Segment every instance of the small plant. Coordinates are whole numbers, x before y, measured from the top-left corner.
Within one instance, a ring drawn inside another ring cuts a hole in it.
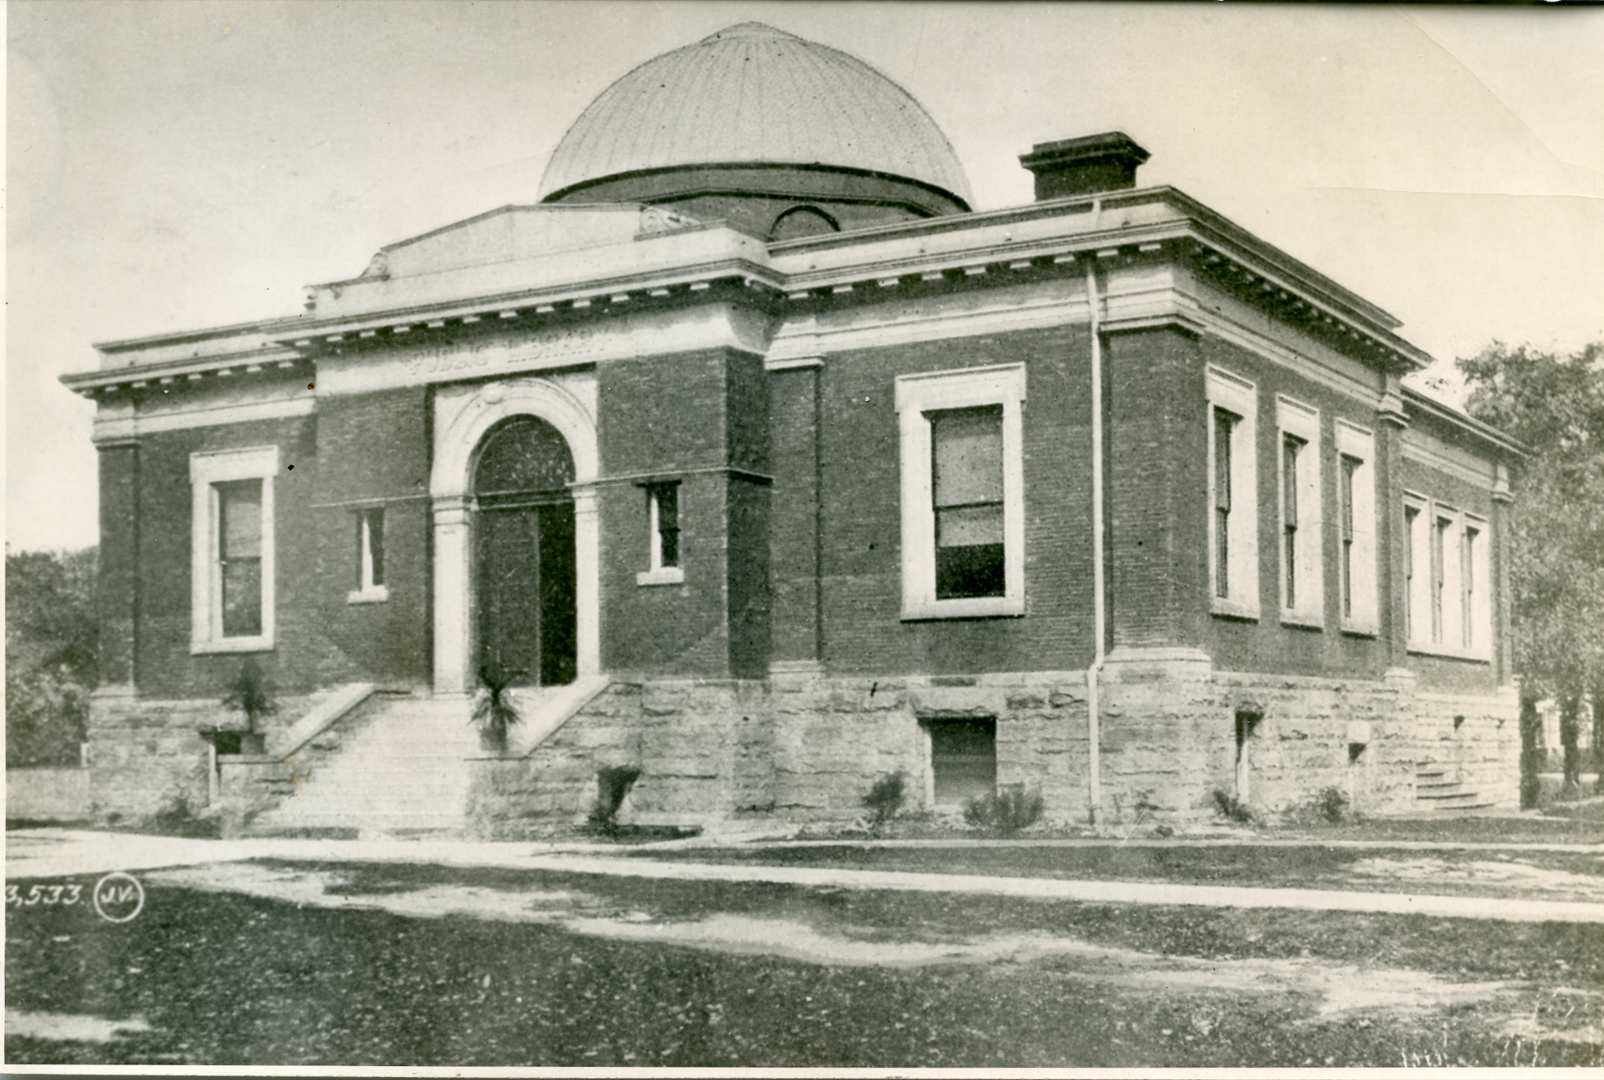
[[[967,801],[964,806],[965,822],[972,826],[984,829],[998,835],[1013,835],[1039,820],[1044,809],[1040,793],[1026,791],[1023,785],[1010,785],[1009,787],[993,791]]]
[[[624,799],[640,774],[640,769],[629,767],[603,767],[597,771],[597,802],[589,817],[589,825],[598,831],[609,834],[616,831],[615,817]]]
[[[1217,812],[1225,819],[1238,824],[1251,824],[1255,819],[1255,815],[1251,808],[1231,793],[1221,788],[1215,788],[1212,793]]]
[[[261,670],[254,657],[247,656],[243,661],[235,679],[230,685],[222,701],[223,707],[244,713],[246,722],[245,733],[241,747],[241,753],[262,753],[264,748],[259,726],[261,720],[279,711],[270,680]]]
[[[900,811],[906,798],[906,776],[903,771],[883,775],[877,779],[862,800],[863,805],[871,812],[871,827],[878,831],[891,821]]]
[[[510,678],[493,675],[487,666],[481,666],[479,674],[483,688],[475,702],[470,722],[479,727],[482,747],[487,750],[504,751],[507,745],[509,729],[522,722],[522,717],[509,692]]]
[[[152,831],[162,835],[191,838],[217,838],[220,834],[220,822],[216,816],[196,812],[190,803],[189,797],[184,792],[176,792],[168,798],[162,807],[148,821],[147,825]]]
[[[1340,824],[1349,818],[1349,800],[1347,794],[1338,787],[1328,786],[1320,791],[1313,800],[1313,804],[1320,817],[1330,824]]]

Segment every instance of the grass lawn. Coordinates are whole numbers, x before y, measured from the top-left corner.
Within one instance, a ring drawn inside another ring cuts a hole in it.
[[[1336,889],[1443,895],[1537,897],[1604,902],[1604,854],[1594,851],[1481,851],[1332,847],[1314,843],[1295,846],[1258,846],[1245,844],[1143,846],[1118,844],[1060,846],[1015,844],[922,847],[877,846],[847,842],[683,849],[671,852],[647,847],[629,852],[631,857],[734,864],[1034,877],[1076,880],[1155,881],[1237,886]]]
[[[7,1037],[7,1061],[45,1063],[851,1067],[1201,1067],[1436,1064],[1601,1066],[1604,1054],[1597,1036],[1604,947],[1594,926],[1482,923],[1400,916],[1091,905],[952,896],[396,865],[294,865],[260,865],[287,878],[323,875],[338,895],[376,904],[445,889],[462,896],[562,899],[572,910],[552,922],[449,914],[421,917],[151,884],[140,918],[117,926],[75,909],[15,911],[7,921],[7,1010],[145,1018],[151,1030],[103,1042]],[[755,944],[739,948],[654,943],[637,934],[705,925],[713,916],[844,944],[829,962],[809,961]],[[1004,937],[1043,945],[982,961],[868,962],[851,953],[917,941],[959,948]],[[1387,982],[1411,989],[1385,1005],[1351,1001]],[[1349,972],[1340,994],[1322,997],[1320,980]]]

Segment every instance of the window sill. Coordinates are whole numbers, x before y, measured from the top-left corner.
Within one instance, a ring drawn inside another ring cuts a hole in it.
[[[205,641],[193,641],[190,649],[191,655],[243,653],[272,651],[274,647],[273,639],[266,635],[254,637],[228,638]]]
[[[1015,617],[1024,615],[1024,600],[1018,597],[985,597],[960,599],[904,601],[901,617],[902,621],[918,621],[986,617]]]
[[[1409,654],[1430,656],[1439,658],[1487,664],[1492,662],[1492,654],[1424,643],[1411,643],[1406,647]]]
[[[364,590],[353,590],[347,594],[347,604],[368,604],[386,602],[389,597],[387,586],[378,586],[373,588]]]
[[[681,584],[684,580],[683,567],[668,567],[654,570],[644,571],[636,573],[636,582],[638,586],[651,586]]]
[[[1313,613],[1283,612],[1280,618],[1281,625],[1285,627],[1312,631],[1323,632],[1325,628],[1322,616]]]
[[[1376,624],[1368,623],[1344,623],[1341,627],[1341,632],[1346,635],[1354,637],[1375,639],[1379,634],[1379,629]]]
[[[1256,606],[1226,599],[1217,597],[1212,600],[1211,612],[1214,616],[1255,622],[1259,621],[1260,613]]]

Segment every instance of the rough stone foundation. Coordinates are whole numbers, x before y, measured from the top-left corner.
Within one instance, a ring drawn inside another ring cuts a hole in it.
[[[197,814],[203,812],[212,801],[213,779],[207,775],[211,760],[207,741],[199,734],[203,730],[244,730],[242,714],[226,709],[216,700],[143,700],[126,691],[115,688],[98,692],[93,697],[87,734],[92,817],[109,821],[139,820],[181,803]],[[313,707],[326,692],[305,695],[284,695],[277,699],[278,711],[262,721],[260,729],[270,741]]]
[[[469,821],[479,835],[510,838],[584,820],[596,804],[596,773],[609,765],[641,771],[617,816],[618,823],[689,824],[722,820],[847,821],[863,814],[862,798],[879,777],[902,770],[910,778],[907,811],[930,810],[929,753],[922,722],[965,717],[997,720],[997,782],[1040,792],[1047,822],[1085,823],[1089,816],[1086,681],[1084,672],[999,673],[967,678],[900,677],[843,679],[785,673],[763,681],[619,680],[525,758],[481,761],[470,797]],[[1327,788],[1340,792],[1352,809],[1371,815],[1414,811],[1416,768],[1421,761],[1449,761],[1470,787],[1503,806],[1517,800],[1518,765],[1513,695],[1453,698],[1415,693],[1412,678],[1377,681],[1216,672],[1194,661],[1111,663],[1102,678],[1100,823],[1212,820],[1218,791],[1239,799],[1260,814],[1277,815],[1312,807]],[[1237,712],[1257,717],[1238,750]]]
[[[523,837],[583,822],[596,806],[598,770],[612,766],[640,771],[616,816],[620,824],[703,824],[726,820],[849,821],[864,814],[862,799],[878,778],[901,771],[909,778],[906,811],[932,811],[930,745],[923,724],[960,717],[996,720],[997,783],[1038,792],[1048,823],[1087,823],[1090,811],[1086,676],[1078,670],[953,677],[838,678],[806,673],[775,674],[766,680],[678,680],[616,677],[610,686],[526,756],[475,759],[468,799],[469,831],[484,837]],[[1407,671],[1377,681],[1223,672],[1192,655],[1122,658],[1115,653],[1101,676],[1101,798],[1095,817],[1100,825],[1212,820],[1219,791],[1268,816],[1296,812],[1333,789],[1361,814],[1380,815],[1427,809],[1415,796],[1416,773],[1436,768],[1484,804],[1518,806],[1518,707],[1513,690],[1479,697],[1418,693]],[[90,727],[90,760],[96,816],[147,817],[182,796],[193,809],[206,806],[211,791],[203,729],[238,724],[213,702],[157,702],[105,693],[97,697]],[[222,770],[221,797],[249,815],[293,792],[292,767],[274,759],[238,760]],[[319,698],[283,699],[272,728],[288,727]],[[1238,746],[1238,713],[1251,719]]]

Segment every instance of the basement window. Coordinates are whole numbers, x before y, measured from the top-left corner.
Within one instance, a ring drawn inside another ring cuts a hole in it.
[[[349,603],[383,602],[389,598],[385,581],[385,517],[383,508],[361,508],[355,513],[356,547],[356,588],[347,595]]]
[[[969,800],[989,794],[995,790],[997,771],[996,744],[996,721],[992,718],[960,718],[922,721],[929,745],[930,785],[928,792],[931,804],[937,807],[961,806]]]
[[[912,620],[1024,614],[1022,410],[1025,388],[1024,367],[1018,364],[902,377],[896,382],[896,406],[899,413],[901,476],[903,618]]]
[[[192,653],[265,651],[273,648],[275,621],[274,481],[279,467],[277,446],[191,455],[192,509]]]

